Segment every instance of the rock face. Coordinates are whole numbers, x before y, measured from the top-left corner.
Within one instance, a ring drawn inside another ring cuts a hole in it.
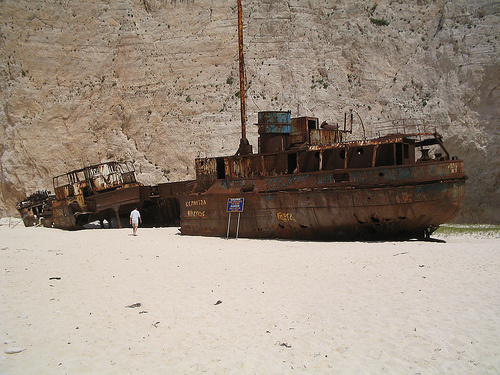
[[[52,177],[83,166],[109,160],[133,160],[140,181],[149,184],[194,178],[194,157],[234,154],[239,144],[239,119],[236,0],[126,0],[106,1],[2,0],[0,4],[0,136],[1,180],[0,213],[14,215],[14,203],[37,189],[52,189]],[[469,179],[466,200],[458,221],[500,223],[500,157],[499,148],[500,88],[500,2],[489,0],[417,0],[413,1],[365,0],[249,0],[243,2],[245,33],[244,39],[248,89],[247,110],[249,140],[257,149],[256,114],[259,110],[291,110],[293,115],[312,115],[333,123],[343,121],[343,112],[353,107],[363,119],[366,128],[378,121],[400,118],[424,118],[444,136],[451,154],[464,158]]]

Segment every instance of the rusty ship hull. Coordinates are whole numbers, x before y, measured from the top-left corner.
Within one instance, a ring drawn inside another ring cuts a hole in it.
[[[349,239],[422,238],[443,223],[450,221],[458,212],[464,198],[465,180],[462,161],[443,161],[443,162],[401,167],[388,167],[308,173],[275,177],[218,181],[204,193],[188,195],[181,198],[181,233],[189,235],[220,236],[236,236],[252,238],[274,238],[320,240]],[[244,198],[244,208],[238,221],[235,214],[231,213],[234,219],[230,220],[226,207],[228,198]],[[340,175],[343,180],[336,182]]]

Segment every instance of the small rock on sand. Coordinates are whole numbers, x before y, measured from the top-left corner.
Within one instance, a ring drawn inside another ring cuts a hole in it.
[[[5,353],[8,354],[14,354],[19,353],[25,350],[24,348],[14,347],[10,348],[5,349]]]

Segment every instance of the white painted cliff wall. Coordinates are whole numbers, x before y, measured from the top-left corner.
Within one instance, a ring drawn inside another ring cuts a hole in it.
[[[111,160],[133,160],[138,171],[138,179],[146,184],[194,178],[194,157],[234,154],[239,142],[239,116],[236,13],[236,0],[121,0],[113,1],[39,0],[2,0],[0,4],[0,135],[1,180],[0,211],[13,214],[14,203],[37,189],[51,189],[51,177],[88,164]],[[360,114],[367,128],[376,121],[406,117],[424,118],[445,136],[450,153],[464,159],[469,178],[465,205],[457,221],[500,223],[500,154],[499,150],[500,80],[500,2],[481,0],[425,0],[403,1],[320,0],[262,1],[243,1],[248,92],[247,109],[249,139],[257,149],[256,114],[259,110],[291,110],[293,115],[312,115],[331,122],[342,122],[344,111],[353,108]]]

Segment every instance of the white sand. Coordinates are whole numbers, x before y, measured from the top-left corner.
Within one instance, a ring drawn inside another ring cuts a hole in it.
[[[498,374],[500,370],[500,238],[451,237],[444,243],[414,242],[315,242],[208,238],[180,236],[176,228],[139,229],[138,237],[131,236],[131,229],[89,230],[73,232],[44,228],[25,228],[0,225],[0,333],[1,337],[0,374],[216,374]],[[125,307],[140,302],[140,307]]]

